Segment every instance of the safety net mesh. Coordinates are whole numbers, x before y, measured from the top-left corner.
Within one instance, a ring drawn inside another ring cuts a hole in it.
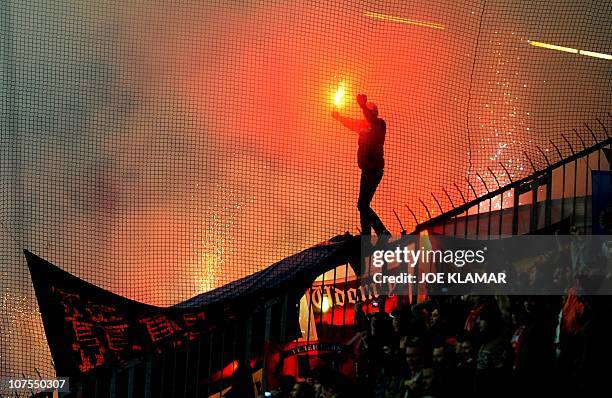
[[[475,196],[466,186],[467,177],[480,195],[485,190],[474,175],[491,169],[502,185],[508,182],[504,166],[513,179],[532,173],[525,152],[537,165],[544,162],[543,153],[556,160],[555,143],[564,156],[583,145],[572,129],[579,129],[587,146],[605,135],[612,101],[612,2],[604,1],[310,1],[103,2],[6,0],[1,3],[2,61],[0,284],[0,377],[54,373],[22,249],[29,250],[81,278],[129,298],[158,305],[171,305],[253,272],[313,244],[345,231],[359,232],[358,199],[357,137],[330,117],[334,108],[350,117],[361,117],[354,96],[362,91],[377,105],[387,127],[385,175],[372,204],[390,230],[400,232],[393,209],[409,231],[416,223],[407,207],[420,219],[425,218],[422,202],[437,212],[432,194],[439,198],[443,209],[451,208],[446,192],[456,204],[461,202],[458,189],[469,199]]]

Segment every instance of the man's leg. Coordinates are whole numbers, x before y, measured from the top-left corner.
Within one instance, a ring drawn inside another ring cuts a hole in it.
[[[381,220],[371,208],[370,205],[378,185],[382,178],[383,170],[377,169],[364,169],[362,171],[360,183],[360,190],[358,202],[358,208],[360,212],[360,217],[362,232],[362,234],[370,234],[372,226],[373,226],[377,234],[380,234],[386,230]]]
[[[385,234],[389,234],[389,232],[384,225],[382,221],[378,216],[372,208],[371,211],[371,215],[370,217],[373,229],[376,231],[377,235]]]
[[[373,228],[376,232],[378,236],[384,233],[388,233],[388,232],[382,221],[378,216],[374,210],[369,205],[371,203],[371,199],[368,205],[370,211],[370,221]],[[375,181],[374,194],[383,176],[383,171],[381,168],[380,170],[376,170]]]
[[[370,209],[369,205],[373,197],[376,187],[372,187],[370,172],[370,170],[364,169],[361,172],[360,185],[358,203],[358,208],[360,215],[361,233],[364,235],[371,235]]]

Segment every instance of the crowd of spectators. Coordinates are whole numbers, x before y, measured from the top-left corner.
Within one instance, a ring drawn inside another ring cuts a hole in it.
[[[557,250],[539,257],[534,266],[516,274],[515,284],[537,295],[434,295],[427,300],[411,305],[405,304],[390,313],[384,311],[385,301],[376,303],[378,312],[366,313],[363,303],[356,303],[353,322],[352,357],[354,371],[349,378],[340,371],[339,363],[331,363],[316,369],[299,381],[287,375],[272,396],[308,398],[345,398],[362,397],[385,398],[507,397],[538,396],[580,397],[600,396],[608,387],[607,379],[612,357],[612,297],[603,294],[612,292],[612,250],[607,242],[600,250],[599,241],[590,244],[573,229],[569,238],[557,237]],[[514,269],[506,265],[505,271]]]
[[[355,377],[352,381],[335,371],[333,365],[315,370],[310,376],[299,382],[287,375],[272,396],[307,398],[373,397],[377,398],[555,396],[599,396],[607,385],[606,378],[612,351],[609,338],[612,334],[610,314],[612,300],[606,296],[579,296],[571,292],[564,296],[441,296],[387,313],[364,314],[360,305],[356,306],[355,329],[359,342],[355,363]]]

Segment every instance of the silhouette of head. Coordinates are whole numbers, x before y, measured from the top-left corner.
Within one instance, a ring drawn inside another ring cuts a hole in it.
[[[377,118],[379,113],[378,111],[378,108],[376,104],[372,102],[367,102],[366,105],[367,108],[374,113],[374,114]]]

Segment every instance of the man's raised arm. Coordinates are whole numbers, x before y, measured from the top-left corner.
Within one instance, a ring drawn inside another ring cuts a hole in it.
[[[357,102],[362,110],[363,113],[366,120],[372,124],[377,118],[377,116],[376,112],[367,107],[367,96],[364,94],[360,94],[358,95],[357,96]]]
[[[360,119],[354,119],[342,116],[336,111],[332,112],[332,117],[337,120],[341,122],[347,128],[358,133],[362,131],[367,126],[364,126],[364,121]]]

